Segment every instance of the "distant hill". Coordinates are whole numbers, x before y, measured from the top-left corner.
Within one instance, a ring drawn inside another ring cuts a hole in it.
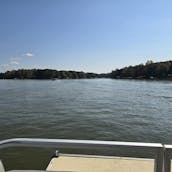
[[[145,65],[142,64],[134,66],[125,67],[121,69],[117,69],[113,71],[112,72],[110,75],[111,78],[122,79],[172,79],[172,61],[161,62],[153,63],[154,62],[150,61],[151,60],[147,61]]]

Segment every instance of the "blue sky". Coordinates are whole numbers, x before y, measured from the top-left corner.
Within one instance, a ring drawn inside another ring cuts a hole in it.
[[[172,1],[170,0],[117,0],[0,0],[0,71],[3,71],[22,68],[50,68],[60,70],[72,70],[96,72],[109,72],[114,69],[137,64],[144,63],[148,60],[159,61],[172,60]]]

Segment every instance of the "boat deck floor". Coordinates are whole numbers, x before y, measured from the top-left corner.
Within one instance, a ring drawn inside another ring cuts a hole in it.
[[[70,172],[153,172],[154,170],[154,160],[152,159],[128,158],[112,157],[108,158],[102,157],[74,156],[75,155],[71,156],[61,155],[60,156],[51,160],[47,168],[47,171]]]

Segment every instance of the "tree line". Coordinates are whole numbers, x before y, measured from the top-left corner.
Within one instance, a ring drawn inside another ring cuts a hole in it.
[[[48,69],[28,69],[30,70],[24,69],[18,69],[20,70],[16,70],[8,71],[4,73],[0,73],[0,79],[76,79],[93,78],[97,78],[102,76],[94,73],[89,73],[74,71],[60,71]]]
[[[112,72],[110,77],[113,78],[120,79],[172,79],[172,61],[160,62],[154,63],[154,62],[150,60],[143,64],[142,64],[134,66],[125,67],[121,69],[117,69],[113,71]]]
[[[143,64],[142,64],[134,66],[130,66],[119,69],[114,70],[110,73],[103,73],[101,74],[80,72],[76,71],[67,71],[61,70],[61,71],[49,69],[22,69],[9,71],[2,73],[0,73],[0,79],[77,79],[102,78],[123,79],[168,79],[172,80],[172,61],[160,62],[154,63],[154,62],[150,60]]]

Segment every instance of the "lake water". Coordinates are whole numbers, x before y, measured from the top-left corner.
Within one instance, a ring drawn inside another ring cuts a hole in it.
[[[172,144],[172,82],[166,81],[147,81],[125,80],[99,79],[85,79],[81,80],[58,80],[54,81],[48,80],[0,80],[0,139],[15,138],[15,137],[48,138],[84,139],[99,140],[129,141],[146,142],[158,142]],[[26,163],[23,159],[23,154],[27,155],[28,159],[26,158],[28,166],[31,168],[33,167],[38,169],[45,166],[41,165],[41,162],[48,162],[46,157],[48,150],[37,153],[37,157],[33,159],[33,153],[28,149],[20,150],[18,154],[15,150],[8,149],[4,151],[1,150],[1,159],[3,159],[8,169],[12,168],[25,167]],[[42,161],[38,161],[40,156]]]

